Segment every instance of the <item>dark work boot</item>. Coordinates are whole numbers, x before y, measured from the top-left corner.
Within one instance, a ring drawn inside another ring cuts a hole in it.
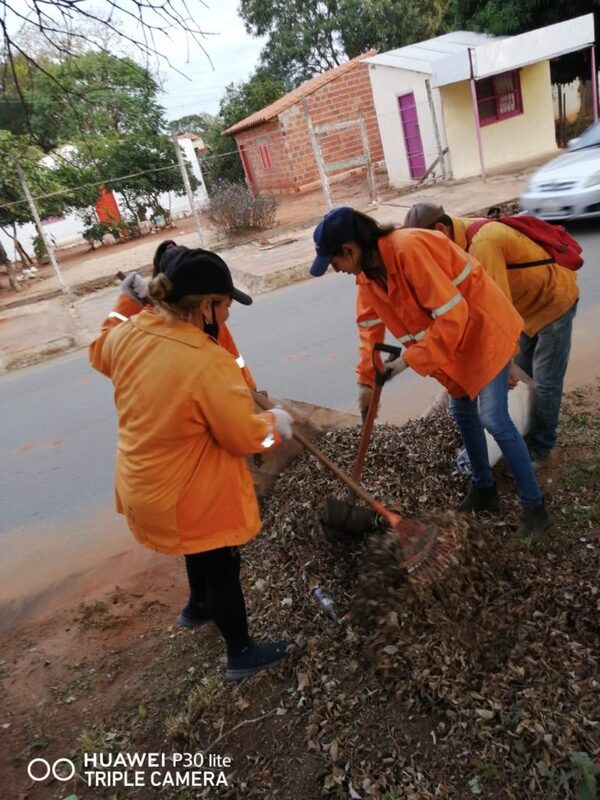
[[[553,531],[554,525],[553,521],[543,501],[539,506],[523,508],[520,524],[515,534],[516,537],[522,539],[537,539]]]
[[[469,512],[473,511],[477,513],[484,512],[498,512],[500,509],[499,498],[495,482],[491,487],[477,487],[472,485],[468,493],[460,504],[460,510],[464,512]]]
[[[277,666],[285,656],[288,643],[284,641],[258,643],[250,642],[239,655],[229,655],[227,661],[226,680],[236,681],[254,674],[259,671]]]

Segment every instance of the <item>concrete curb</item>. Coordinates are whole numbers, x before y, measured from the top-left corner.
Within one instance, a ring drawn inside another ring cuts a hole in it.
[[[62,335],[37,344],[0,355],[0,374],[39,363],[47,359],[86,347],[85,340],[78,328],[77,315],[72,304],[59,288],[54,288],[23,299],[16,298],[0,306],[0,315],[8,311],[8,317],[15,316],[15,310],[29,306],[41,310],[40,303],[61,298],[65,301],[65,310],[60,314],[68,324],[69,332],[65,331]],[[231,271],[235,282],[252,294],[259,295],[307,279],[307,258],[305,254],[286,258],[285,250],[281,249],[283,268],[267,271],[263,274],[252,273],[230,264]],[[71,293],[74,298],[81,298],[103,289],[117,286],[116,274],[107,274],[70,286]],[[513,213],[517,199],[496,204],[506,213]],[[486,216],[489,205],[484,208],[469,212],[462,212],[460,216]],[[149,264],[137,269],[142,275],[150,275],[153,266]],[[300,234],[306,232],[308,226],[304,223],[302,227],[295,229]],[[244,247],[251,242],[242,242],[236,247]]]
[[[78,349],[82,345],[78,345],[74,336],[64,336],[48,342],[44,342],[40,344],[0,357],[0,374],[4,374],[12,370],[34,365],[49,358],[64,354],[72,350]]]

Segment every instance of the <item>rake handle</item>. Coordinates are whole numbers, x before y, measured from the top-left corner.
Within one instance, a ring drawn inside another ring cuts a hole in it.
[[[379,512],[381,508],[387,517],[392,513],[383,508],[377,500],[369,493],[356,481],[346,473],[317,447],[310,439],[298,430],[294,428],[293,435],[294,439],[300,444],[341,481],[354,492],[354,494],[373,507]],[[271,410],[271,402],[255,392],[253,394],[255,402],[266,411]]]
[[[375,352],[384,352],[388,354],[388,362],[400,356],[403,348],[382,343],[375,343],[372,355],[373,366],[375,371],[375,381],[372,394],[367,413],[363,422],[363,428],[355,467],[352,476],[355,481],[359,482],[360,480],[375,421],[379,408],[379,402],[384,384],[392,377],[390,371],[386,369],[382,370],[378,369],[375,359]]]
[[[352,478],[358,482],[360,479],[371,437],[382,391],[383,385],[376,383],[373,389],[373,391],[365,419],[363,425],[363,431],[361,437],[356,463],[354,469]]]

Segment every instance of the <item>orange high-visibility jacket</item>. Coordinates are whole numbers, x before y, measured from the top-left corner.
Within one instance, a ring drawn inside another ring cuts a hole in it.
[[[545,326],[555,321],[573,306],[579,296],[576,273],[556,263],[520,269],[507,269],[506,264],[525,263],[549,258],[548,253],[539,245],[520,232],[500,222],[488,221],[473,236],[469,251],[479,262],[512,302],[524,320],[524,332],[532,338]],[[454,240],[463,250],[467,248],[466,229],[477,220],[453,217]]]
[[[357,319],[360,342],[360,360],[357,369],[359,383],[372,385],[375,377],[371,359],[374,343],[383,341],[386,328],[406,349],[403,355],[407,364],[419,374],[436,378],[455,397],[468,396],[474,399],[486,384],[490,382],[511,359],[522,327],[522,319],[513,306],[476,260],[440,233],[428,230],[400,229],[383,237],[378,241],[379,252],[387,273],[387,291],[363,273],[358,274]]]
[[[244,456],[271,448],[281,441],[271,413],[254,414],[252,396],[232,355],[198,328],[184,321],[168,321],[159,314],[146,310],[112,328],[109,320],[100,335],[89,347],[90,364],[113,381],[119,424],[119,435],[115,474],[116,508],[124,514],[137,541],[152,549],[168,554],[188,554],[245,543],[256,535],[261,526],[255,492]]]
[[[218,342],[229,352],[233,355],[250,390],[255,391],[257,387],[253,377],[238,349],[232,335],[225,323],[224,323],[219,329]],[[139,304],[131,298],[123,291],[117,299],[114,309],[109,315],[108,320],[108,325],[112,326],[117,324],[125,319],[138,314],[142,310]],[[147,306],[146,310],[151,310],[152,306]]]

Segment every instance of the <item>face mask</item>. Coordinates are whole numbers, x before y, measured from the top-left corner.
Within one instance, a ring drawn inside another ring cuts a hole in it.
[[[213,300],[211,304],[212,314],[212,322],[204,322],[203,328],[203,332],[215,339],[219,338],[218,337],[219,331],[219,326],[216,320],[215,311],[216,301]]]

